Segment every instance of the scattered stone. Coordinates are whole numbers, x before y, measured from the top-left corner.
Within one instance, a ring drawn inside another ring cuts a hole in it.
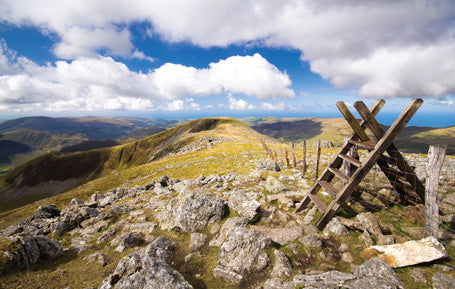
[[[338,236],[348,236],[349,234],[349,232],[347,228],[340,222],[338,218],[335,217],[330,220],[330,221],[326,226],[323,231],[325,233],[332,233]]]
[[[254,219],[257,215],[260,207],[260,203],[254,199],[243,190],[235,190],[230,193],[228,203],[229,207],[233,209],[242,217],[248,218],[250,220]]]
[[[364,231],[360,237],[364,242],[366,247],[369,247],[374,245],[374,242],[372,238],[368,232],[369,231]]]
[[[264,284],[263,288],[266,289],[294,289],[294,282],[292,281],[283,282],[280,278],[271,278],[273,279],[268,279]]]
[[[347,243],[344,243],[340,244],[340,245],[338,249],[340,252],[347,252],[349,249],[349,245]]]
[[[268,176],[266,180],[266,182],[265,189],[270,192],[274,194],[280,193],[280,192],[289,190],[287,187],[276,178],[272,176]]]
[[[358,267],[354,271],[355,279],[349,280],[343,284],[345,288],[360,289],[383,288],[398,288],[403,289],[405,288],[398,276],[395,273],[391,267],[381,260],[377,258],[374,258],[367,261]]]
[[[283,252],[279,250],[275,250],[274,252],[275,256],[275,263],[272,270],[271,276],[274,277],[289,277],[291,276],[293,272],[292,265],[288,257]]]
[[[350,273],[346,273],[335,271],[330,271],[322,273],[313,275],[295,275],[293,279],[294,283],[294,286],[304,286],[304,288],[320,289],[333,288],[341,288],[343,283],[348,280],[354,279],[356,277]]]
[[[270,159],[264,159],[259,163],[258,168],[260,170],[267,170],[274,171],[278,172],[281,171],[279,164]]]
[[[300,238],[299,237],[299,241],[304,247],[311,248],[318,248],[322,247],[322,241],[316,236],[312,234],[309,234],[305,236]]]
[[[418,264],[420,263],[433,261],[448,256],[442,244],[437,241],[434,237],[428,237],[417,241],[409,241],[401,244],[385,245],[377,245],[368,248],[362,252],[362,258],[367,259],[377,257],[386,262],[391,267],[395,268]]]
[[[342,261],[348,263],[352,263],[354,262],[354,258],[352,254],[353,253],[347,252],[343,252],[341,255],[341,257]]]
[[[236,284],[240,283],[249,275],[255,272],[262,272],[268,265],[270,260],[265,250],[270,247],[272,242],[270,238],[264,235],[264,234],[253,229],[248,229],[241,227],[235,227],[221,246],[218,256],[217,266],[214,268],[213,273],[215,277],[219,277]]]
[[[297,226],[282,228],[274,228],[267,226],[251,226],[251,229],[252,228],[259,231],[263,233],[269,237],[275,242],[281,245],[285,245],[296,240],[298,238],[302,236],[303,227],[301,226],[295,225]]]
[[[304,227],[304,230],[305,234],[311,234],[315,235],[319,234],[319,231],[316,226],[312,225],[308,225]]]
[[[43,219],[47,219],[56,217],[60,216],[60,211],[55,205],[51,204],[52,205],[44,206],[39,206],[39,207],[35,213],[29,218],[33,220],[37,219],[39,220]]]
[[[142,252],[132,253],[120,260],[113,274],[106,278],[99,287],[99,289],[106,289],[117,288],[121,289],[134,288],[169,288],[184,289],[193,288],[184,278],[181,274],[170,266],[167,261],[177,244],[160,236],[144,250]]]
[[[133,232],[129,232],[125,234],[121,240],[119,246],[113,251],[118,252],[122,252],[127,248],[138,246],[142,244],[143,242],[143,240],[141,234]]]
[[[390,245],[395,243],[395,239],[393,235],[378,235],[377,245]]]
[[[420,268],[415,268],[410,272],[410,276],[413,278],[416,283],[426,284],[427,282],[427,276],[424,270]]]
[[[162,187],[166,187],[169,186],[169,177],[165,175],[161,176],[160,179],[159,177],[157,181]]]
[[[213,197],[205,195],[201,195],[195,192],[191,192],[189,193],[181,193],[178,197],[171,199],[158,216],[161,228],[165,230],[179,229],[185,232],[197,232],[204,228],[209,224],[220,220],[226,215],[226,201]]]
[[[455,279],[452,278],[444,274],[440,273],[436,272],[438,273],[434,273],[432,278],[433,284],[433,288],[436,289],[450,289],[455,288]]]
[[[421,225],[425,224],[425,206],[420,204],[416,206],[406,206],[401,214],[407,221],[415,224],[419,224]]]
[[[189,249],[192,251],[197,251],[201,249],[205,244],[207,237],[207,235],[200,233],[192,233],[191,235],[191,239]]]
[[[377,217],[372,213],[370,212],[363,212],[357,215],[356,215],[355,219],[359,222],[360,222],[360,226],[364,232],[366,229],[370,234],[377,235],[382,235],[383,233],[379,225]]]
[[[229,218],[223,225],[220,230],[220,232],[218,236],[209,242],[209,246],[221,246],[229,234],[234,228],[239,227],[246,227],[249,221],[248,219],[240,217],[236,217],[232,218]]]
[[[218,231],[221,227],[219,223],[214,223],[210,228],[209,233],[213,235],[214,234],[218,232]]]

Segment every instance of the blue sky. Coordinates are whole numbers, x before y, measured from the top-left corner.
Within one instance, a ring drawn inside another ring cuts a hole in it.
[[[304,0],[274,1],[242,0],[220,1],[198,0],[141,1],[100,1],[88,0],[68,1],[44,0],[40,1],[4,0],[0,3],[0,119],[31,115],[65,116],[94,115],[188,118],[223,115],[236,117],[253,116],[340,116],[335,105],[339,99],[349,104],[361,99],[371,106],[379,97],[387,99],[382,120],[389,123],[413,97],[422,97],[425,103],[416,117],[415,125],[455,125],[455,3],[451,1],[381,1],[377,0],[359,1]]]

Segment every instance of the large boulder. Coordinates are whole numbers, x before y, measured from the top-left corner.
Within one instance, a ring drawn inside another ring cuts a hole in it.
[[[266,182],[265,189],[270,192],[274,194],[280,193],[280,192],[289,190],[289,188],[287,187],[276,178],[272,176],[268,176],[266,180]]]
[[[254,219],[257,215],[260,207],[260,203],[254,198],[249,194],[243,190],[235,190],[230,193],[228,203],[229,207],[233,209],[242,217],[248,218],[250,220]]]
[[[265,250],[271,246],[272,240],[263,234],[253,229],[247,229],[243,227],[235,227],[221,246],[218,256],[217,266],[214,268],[213,273],[215,277],[220,277],[230,282],[238,284],[242,282],[244,278],[253,273],[262,271],[269,265],[270,260]]]
[[[218,198],[205,195],[201,195],[195,192],[190,192],[188,193],[181,193],[178,197],[171,199],[158,216],[161,228],[165,230],[179,229],[184,232],[196,232],[201,230],[211,223],[222,220],[226,213],[226,202]]]
[[[0,243],[8,245],[4,248],[0,248],[2,252],[1,261],[3,269],[11,269],[15,268],[20,269],[25,269],[42,260],[50,258],[54,258],[62,254],[63,250],[59,241],[54,240],[41,236],[16,236],[18,237],[13,237],[2,239]]]
[[[221,228],[219,234],[209,242],[209,246],[221,246],[222,244],[229,235],[232,230],[237,227],[246,227],[249,221],[247,218],[238,217],[234,217],[226,220],[226,221]]]
[[[120,260],[113,274],[107,277],[99,287],[99,289],[109,289],[114,288],[119,289],[142,288],[152,289],[169,288],[186,289],[193,288],[184,278],[181,274],[170,266],[167,262],[168,259],[177,245],[176,242],[160,237],[154,241],[142,252],[132,253]]]

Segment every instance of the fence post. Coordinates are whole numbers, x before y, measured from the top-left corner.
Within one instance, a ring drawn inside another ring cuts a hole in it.
[[[292,143],[292,152],[293,162],[293,166],[294,168],[297,167],[297,163],[295,153],[295,145],[293,141]]]
[[[306,171],[306,140],[304,140],[303,143],[303,167],[302,171],[304,175]]]
[[[316,163],[316,169],[315,180],[319,179],[318,178],[319,163],[321,150],[320,145],[320,140],[318,140],[317,145]]]
[[[285,149],[285,153],[286,165],[288,168],[290,166],[290,162],[288,157],[288,153],[287,149]]]
[[[442,146],[430,145],[428,156],[428,163],[426,169],[425,201],[426,207],[426,215],[425,230],[427,236],[432,236],[438,239],[439,233],[439,210],[437,202],[437,198],[439,183],[439,176],[440,172],[445,156],[447,146]]]

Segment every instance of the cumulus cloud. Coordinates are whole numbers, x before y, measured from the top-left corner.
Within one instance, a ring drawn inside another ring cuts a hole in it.
[[[248,104],[248,102],[242,99],[237,99],[232,96],[233,95],[228,95],[227,97],[229,101],[229,108],[233,110],[250,110],[255,109],[255,106],[250,104]]]
[[[312,70],[330,81],[334,86],[343,88],[348,87],[356,89],[361,96],[376,97],[393,97],[423,95],[438,97],[455,93],[455,88],[446,79],[454,79],[455,13],[453,0],[423,1],[398,0],[394,1],[372,0],[360,1],[302,0],[266,1],[248,0],[216,1],[206,0],[189,0],[149,1],[145,0],[123,1],[119,0],[103,1],[82,0],[61,2],[57,0],[38,1],[14,0],[3,0],[0,5],[0,21],[20,25],[32,25],[57,34],[62,39],[56,45],[54,51],[57,56],[67,58],[97,54],[100,49],[104,49],[115,55],[132,55],[135,49],[127,28],[132,23],[145,22],[151,25],[147,35],[155,35],[172,42],[186,41],[202,47],[221,46],[244,43],[297,48],[302,52],[302,60],[310,62]],[[228,79],[224,79],[226,86],[238,84]],[[203,90],[207,88],[202,86],[196,90]],[[188,89],[183,85],[179,90]]]
[[[18,107],[23,110],[35,109],[56,111],[81,109],[86,110],[154,110],[159,109],[172,111],[181,110],[200,110],[200,105],[190,96],[207,96],[225,93],[240,93],[264,99],[279,97],[293,97],[294,93],[289,87],[291,83],[287,75],[281,72],[260,55],[231,57],[216,63],[211,63],[208,68],[199,69],[177,64],[167,63],[156,69],[145,73],[132,71],[124,64],[109,57],[81,58],[71,61],[57,61],[54,65],[40,66],[25,57],[19,57],[2,42],[0,60],[0,106],[11,109]],[[233,105],[234,109],[241,109],[242,102]],[[250,73],[256,76],[253,80],[246,75]]]

